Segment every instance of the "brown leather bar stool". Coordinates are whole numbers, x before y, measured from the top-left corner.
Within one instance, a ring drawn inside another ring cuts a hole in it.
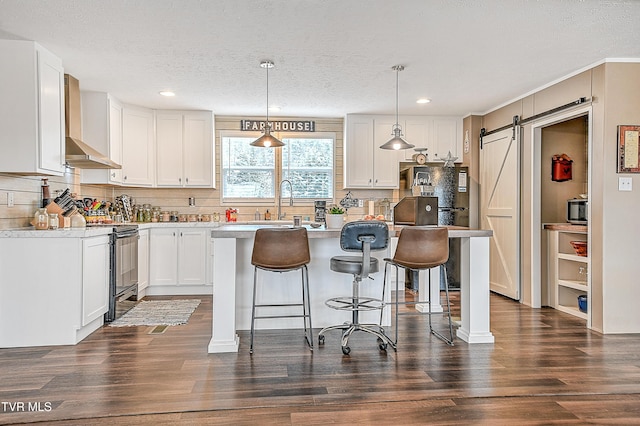
[[[303,318],[305,338],[311,350],[313,350],[313,342],[307,265],[310,261],[310,255],[307,232],[306,228],[261,228],[256,231],[253,248],[251,263],[254,267],[253,294],[250,353],[253,354],[253,346],[255,326],[255,320],[260,319],[287,318]],[[256,304],[256,293],[258,270],[281,273],[301,270],[302,296],[302,303],[268,304]],[[256,316],[256,308],[269,308],[290,307],[293,306],[302,307],[302,314],[295,314],[260,316]]]
[[[344,256],[333,256],[330,261],[330,269],[337,272],[353,274],[352,292],[350,296],[331,298],[324,303],[332,309],[352,311],[352,321],[323,328],[319,333],[318,340],[320,344],[324,343],[326,331],[337,329],[343,330],[341,342],[343,354],[347,355],[351,352],[348,343],[348,339],[354,331],[363,331],[377,336],[380,350],[386,350],[388,343],[395,349],[395,345],[379,324],[362,324],[359,319],[359,312],[377,310],[383,311],[384,303],[382,299],[360,296],[360,288],[363,279],[369,278],[369,274],[379,271],[379,260],[371,256],[372,251],[384,250],[388,247],[389,233],[386,223],[379,221],[356,221],[345,224],[341,230],[340,240],[341,250],[361,253],[360,255]]]
[[[399,305],[413,304],[417,302],[399,302],[398,283],[398,269],[402,268],[413,271],[427,270],[436,267],[440,267],[447,284],[445,264],[449,257],[449,246],[448,229],[443,227],[404,227],[401,232],[393,259],[385,259],[385,272],[383,288],[383,293],[386,287],[387,273],[387,268],[390,264],[396,268],[395,324],[395,344],[397,344],[398,336],[398,327]],[[451,337],[447,338],[444,335],[433,329],[431,318],[432,314],[431,306],[431,300],[426,301],[428,305],[429,327],[431,333],[453,347],[454,339],[448,285],[445,286],[447,310],[442,312],[448,316],[449,333]],[[429,300],[431,296],[431,276],[429,273],[428,290]]]

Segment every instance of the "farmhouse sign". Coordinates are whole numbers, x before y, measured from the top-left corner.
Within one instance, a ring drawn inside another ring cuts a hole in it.
[[[315,132],[315,121],[297,121],[283,120],[273,121],[269,121],[271,127],[271,131],[278,132]],[[260,120],[241,120],[241,131],[263,131],[266,125],[266,121]]]

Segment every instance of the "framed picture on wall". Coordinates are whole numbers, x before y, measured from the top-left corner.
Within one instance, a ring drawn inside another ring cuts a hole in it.
[[[640,173],[640,125],[618,125],[618,153],[617,157],[618,161],[617,168],[617,173]]]

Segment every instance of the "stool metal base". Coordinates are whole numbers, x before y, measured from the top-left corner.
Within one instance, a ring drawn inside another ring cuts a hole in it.
[[[325,338],[324,334],[328,331],[338,329],[343,331],[341,339],[341,345],[343,354],[348,355],[351,350],[348,344],[348,340],[352,333],[356,331],[363,331],[377,336],[380,350],[386,350],[389,345],[396,351],[396,344],[386,334],[383,328],[377,324],[355,324],[351,322],[346,322],[341,325],[335,325],[326,327],[319,332],[318,337],[318,344],[324,344]]]
[[[325,301],[325,305],[332,309],[352,311],[352,321],[339,325],[335,325],[326,327],[321,330],[318,335],[318,343],[323,345],[325,338],[324,334],[328,331],[338,329],[343,331],[341,339],[341,345],[343,354],[347,355],[351,352],[348,344],[348,340],[352,333],[356,331],[363,331],[375,335],[378,339],[380,349],[385,351],[389,345],[396,351],[396,345],[379,324],[363,324],[359,323],[359,312],[364,311],[378,310],[382,311],[386,303],[381,299],[369,297],[359,297],[358,292],[358,288],[360,281],[356,279],[353,284],[354,296],[332,298]]]

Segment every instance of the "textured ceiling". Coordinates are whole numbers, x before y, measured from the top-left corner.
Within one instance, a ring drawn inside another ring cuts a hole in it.
[[[266,107],[266,73],[258,64],[265,59],[274,60],[276,67],[270,71],[270,103],[282,107],[276,116],[339,117],[347,113],[395,113],[395,76],[392,65],[403,64],[406,68],[400,75],[400,114],[459,115],[482,113],[555,80],[607,58],[640,58],[640,1],[552,0],[319,0],[0,0],[0,38],[33,39],[63,59],[65,70],[80,80],[81,89],[109,92],[122,101],[152,108],[209,109],[220,115],[264,115]],[[161,98],[159,90],[172,89],[178,94],[173,98]],[[414,101],[421,96],[433,99],[429,105],[417,105]]]

